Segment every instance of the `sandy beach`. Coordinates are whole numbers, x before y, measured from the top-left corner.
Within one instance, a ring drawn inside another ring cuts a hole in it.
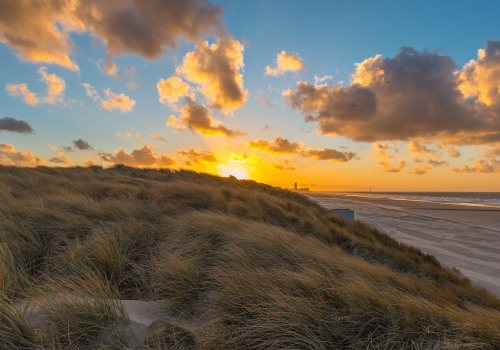
[[[347,208],[355,211],[355,218],[389,234],[394,238],[404,243],[411,245],[435,256],[445,266],[457,268],[474,283],[487,289],[500,296],[500,207],[474,206],[379,198],[373,198],[358,194],[354,195],[314,192],[302,193],[328,209],[339,208]]]

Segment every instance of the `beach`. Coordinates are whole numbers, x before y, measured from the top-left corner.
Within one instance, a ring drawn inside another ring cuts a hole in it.
[[[500,295],[500,208],[496,206],[486,206],[444,203],[419,200],[411,200],[377,197],[368,195],[325,192],[302,192],[307,197],[328,209],[349,209],[354,210],[356,219],[385,232],[401,242],[416,247],[427,253],[434,255],[444,266],[457,268],[476,285],[486,288],[497,295]]]

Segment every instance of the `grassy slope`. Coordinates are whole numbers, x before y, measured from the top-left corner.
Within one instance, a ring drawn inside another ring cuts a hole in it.
[[[146,341],[142,348],[245,349],[342,349],[378,348],[391,349],[433,348],[440,349],[475,348],[500,349],[500,300],[441,266],[435,258],[395,241],[388,236],[359,222],[348,223],[298,194],[249,181],[241,181],[184,171],[144,170],[118,166],[104,170],[99,167],[61,169],[0,167],[0,349],[25,348],[90,348],[106,343],[109,348],[121,348],[124,339],[109,326],[127,320],[119,299],[163,300],[173,316],[184,322],[185,328],[163,325]],[[31,328],[16,310],[16,300],[35,299],[50,318],[42,329]]]

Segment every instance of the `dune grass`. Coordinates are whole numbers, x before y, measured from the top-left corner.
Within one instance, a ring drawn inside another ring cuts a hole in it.
[[[183,324],[158,324],[149,331],[141,349],[500,349],[500,300],[439,263],[434,257],[397,242],[387,235],[359,222],[347,222],[296,193],[253,182],[182,171],[141,169],[118,166],[111,168],[20,168],[0,166],[0,349],[24,348],[85,349],[103,348],[122,349],[127,341],[119,328],[129,320],[120,299],[161,300],[170,315]],[[35,303],[46,319],[45,326],[34,325],[16,305],[27,300]]]

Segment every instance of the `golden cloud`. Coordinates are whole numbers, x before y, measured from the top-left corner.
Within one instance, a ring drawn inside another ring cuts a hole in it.
[[[292,108],[300,111],[307,122],[317,122],[317,132],[323,135],[341,135],[356,141],[372,142],[377,141],[427,139],[449,144],[482,144],[500,141],[500,59],[500,41],[491,41],[486,43],[486,49],[480,51],[478,60],[469,62],[461,71],[455,71],[456,65],[452,59],[439,53],[426,51],[420,52],[408,47],[401,48],[399,53],[392,58],[384,58],[380,55],[369,58],[356,65],[352,83],[346,87],[328,84],[316,85],[305,82],[298,82],[295,89],[282,93]]]
[[[159,167],[157,168],[169,167],[175,164],[177,162],[172,157],[165,155],[156,156],[153,152],[154,147],[145,145],[134,150],[129,154],[124,149],[120,148],[113,153],[115,154],[103,153],[101,151],[99,155],[101,160],[115,164],[120,164],[137,167]]]
[[[131,1],[111,0],[104,1],[93,0],[40,1],[34,0],[4,0],[0,17],[0,41],[15,49],[19,57],[27,61],[55,64],[78,72],[79,67],[70,57],[74,46],[70,36],[70,32],[89,32],[92,36],[101,40],[106,45],[107,55],[114,56],[136,54],[148,59],[157,59],[167,48],[176,49],[176,40],[180,38],[192,42],[197,41],[208,33],[223,35],[222,14],[221,7],[204,0],[152,0],[145,2],[135,0]]]
[[[41,100],[45,103],[52,104],[65,104],[63,99],[66,86],[65,81],[60,77],[54,74],[47,74],[47,67],[39,67],[38,73],[41,75],[41,81],[45,83],[46,87],[46,93]],[[6,84],[6,91],[12,96],[23,98],[24,102],[31,105],[35,105],[39,104],[40,100],[36,93],[31,92],[28,88],[26,84],[22,83],[23,84]]]
[[[25,83],[20,83],[22,84],[6,84],[6,85],[5,89],[10,96],[19,97],[21,97],[24,101],[26,103],[33,106],[38,104],[39,103],[39,99],[36,95],[36,94],[30,91]]]
[[[475,172],[482,173],[500,173],[500,160],[494,159],[479,159],[472,162],[471,166],[463,165],[461,167],[452,169],[453,171],[458,172],[471,173]]]
[[[28,166],[26,167],[34,166],[45,165],[45,161],[41,158],[33,155],[31,152],[21,151],[16,151],[14,146],[10,144],[0,144],[0,164],[6,165],[19,166]]]
[[[192,96],[189,85],[187,83],[183,82],[181,78],[176,76],[172,76],[165,80],[164,79],[160,79],[157,84],[157,88],[159,95],[159,101],[164,104],[169,103],[167,104],[173,105],[182,97]]]
[[[293,154],[308,158],[319,160],[328,160],[342,162],[346,162],[352,159],[356,155],[349,151],[343,152],[328,148],[322,149],[318,149],[306,148],[301,142],[292,142],[280,136],[273,140],[270,141],[266,140],[258,139],[254,141],[250,141],[243,143],[248,147],[262,151],[271,154]]]
[[[430,168],[427,166],[418,166],[408,172],[409,174],[418,175],[423,175],[427,174],[427,173]]]
[[[183,157],[187,159],[185,163],[186,165],[190,166],[194,164],[202,165],[207,164],[215,164],[219,162],[213,152],[201,151],[197,151],[192,148],[188,150],[181,150],[177,152],[178,155]]]
[[[277,55],[276,62],[276,68],[271,68],[269,65],[265,67],[265,72],[267,75],[271,75],[276,77],[284,74],[289,71],[293,72],[297,72],[305,69],[303,61],[299,56],[293,53],[288,55],[285,51],[283,51]]]
[[[247,98],[247,93],[243,87],[243,79],[240,70],[244,68],[243,57],[244,46],[239,41],[225,37],[210,45],[205,40],[197,43],[193,52],[187,53],[183,61],[182,65],[177,68],[177,74],[184,76],[188,81],[200,85],[200,90],[210,102],[210,107],[217,108],[227,112],[242,107]]]
[[[49,158],[49,162],[60,164],[70,164],[75,163],[75,161],[71,159],[65,154],[63,152],[59,152],[57,156],[50,159]]]
[[[180,109],[181,115],[178,119],[172,115],[167,122],[167,126],[172,126],[178,129],[184,129],[186,128],[194,132],[197,132],[204,135],[212,135],[221,134],[231,138],[237,136],[244,135],[244,133],[238,130],[232,130],[227,128],[220,122],[216,121],[210,116],[207,108],[189,97],[185,97],[186,105]]]
[[[478,56],[477,60],[470,60],[459,74],[459,90],[467,97],[477,98],[477,100],[487,106],[500,105],[500,41],[486,41],[486,49],[478,49]]]
[[[62,78],[54,74],[48,74],[46,71],[47,67],[40,67],[38,71],[42,78],[42,79],[47,86],[46,91],[46,95],[44,98],[44,102],[50,104],[54,104],[63,103],[63,98],[64,92],[66,87],[65,82]]]
[[[111,92],[108,87],[105,91],[106,97],[107,95],[108,100],[101,100],[101,107],[106,109],[111,112],[113,109],[119,109],[123,113],[132,111],[136,101],[132,99],[128,96],[123,93],[116,95]]]
[[[382,172],[391,173],[399,172],[405,168],[407,164],[405,161],[401,160],[395,166],[391,160],[396,157],[389,153],[391,146],[387,143],[376,142],[372,144],[372,153],[367,157],[378,159],[377,166],[378,164],[378,168],[374,169],[373,172],[374,173]]]
[[[270,154],[298,154],[299,149],[303,147],[302,143],[296,142],[291,142],[283,137],[279,136],[274,140],[269,141],[267,140],[260,139],[253,141],[249,141],[244,144],[251,148],[260,150]]]

